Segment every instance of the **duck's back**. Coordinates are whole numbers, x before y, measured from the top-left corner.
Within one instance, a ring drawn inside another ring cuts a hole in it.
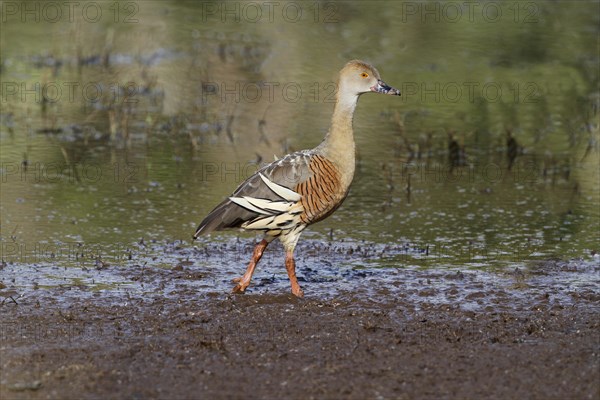
[[[341,203],[347,195],[347,187],[343,187],[341,180],[341,173],[335,164],[314,150],[303,150],[288,155],[263,167],[239,186],[230,197],[226,199],[213,210],[200,224],[194,236],[197,237],[201,234],[229,228],[246,227],[244,224],[266,215],[278,215],[283,213],[283,208],[282,202],[297,203],[301,208],[297,207],[293,209],[299,216],[300,223],[307,225],[321,220],[331,214]],[[278,186],[287,189],[290,193],[274,190]],[[269,185],[265,178],[269,181],[276,185]],[[249,202],[237,199],[248,199]],[[297,194],[297,198],[292,193]]]

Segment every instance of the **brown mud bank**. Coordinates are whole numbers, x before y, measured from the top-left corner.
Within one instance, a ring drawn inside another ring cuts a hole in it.
[[[190,267],[174,270],[148,269],[144,271],[146,282],[154,282],[155,292],[136,293],[126,290],[87,290],[86,285],[40,288],[6,287],[2,294],[7,298],[1,307],[0,398],[5,399],[122,399],[260,398],[269,399],[489,398],[598,399],[600,395],[600,298],[597,281],[571,288],[577,272],[551,262],[517,279],[488,281],[482,273],[443,272],[431,270],[401,271],[380,285],[373,279],[370,291],[338,290],[333,297],[310,295],[311,279],[305,279],[306,299],[295,299],[285,291],[258,289],[245,295],[230,296],[221,290],[200,292],[188,282],[207,278]],[[336,279],[323,285],[336,286]]]

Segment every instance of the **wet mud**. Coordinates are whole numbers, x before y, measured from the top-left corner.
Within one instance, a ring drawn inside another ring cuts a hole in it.
[[[1,296],[0,398],[4,399],[183,398],[348,399],[383,398],[492,398],[597,399],[600,394],[600,268],[595,260],[547,261],[504,271],[403,268],[360,268],[350,262],[360,257],[354,252],[319,249],[329,261],[304,263],[298,271],[306,298],[298,299],[290,295],[285,272],[277,256],[263,264],[246,295],[230,295],[230,279],[243,272],[244,263],[223,256],[231,253],[231,244],[210,249],[170,247],[163,252],[171,268],[117,264],[83,270],[46,264],[31,265],[3,264]]]

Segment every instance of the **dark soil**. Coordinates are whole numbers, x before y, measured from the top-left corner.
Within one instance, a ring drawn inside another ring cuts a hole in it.
[[[409,298],[398,296],[384,287],[368,296],[348,292],[326,301],[313,298],[297,299],[287,294],[253,293],[233,296],[220,292],[198,294],[183,284],[178,294],[133,296],[125,292],[107,291],[65,296],[65,287],[32,290],[22,298],[5,288],[6,300],[0,308],[1,328],[0,399],[177,398],[353,399],[404,398],[600,399],[600,329],[599,296],[593,291],[569,293],[570,304],[553,303],[551,294],[538,296],[531,286],[519,289],[518,299],[508,291],[501,295],[497,284],[493,298],[485,288],[468,294],[483,305],[477,310],[465,309],[462,300],[434,302],[427,301],[438,289],[425,287]],[[191,276],[179,271],[156,271],[155,279],[163,279],[176,287]],[[423,282],[439,277],[435,272],[421,271]],[[462,273],[447,273],[446,282],[464,278]],[[532,301],[522,301],[530,292]]]

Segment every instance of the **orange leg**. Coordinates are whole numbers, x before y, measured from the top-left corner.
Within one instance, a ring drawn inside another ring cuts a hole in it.
[[[294,295],[298,297],[303,297],[303,292],[298,283],[295,271],[295,262],[293,254],[293,251],[286,251],[285,264],[288,275],[290,280],[291,286],[291,290]]]
[[[252,258],[249,264],[245,273],[242,277],[233,279],[233,282],[238,284],[233,288],[233,293],[243,293],[249,285],[253,274],[257,264],[262,256],[264,251],[270,242],[264,239],[259,243],[257,244],[253,252]]]

